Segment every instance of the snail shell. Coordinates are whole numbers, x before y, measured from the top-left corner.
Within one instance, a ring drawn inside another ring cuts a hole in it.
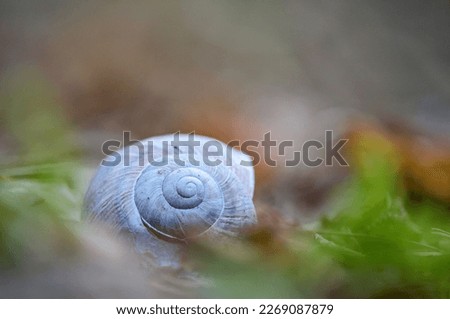
[[[201,143],[193,148],[193,152],[189,153],[188,147],[173,147],[170,142],[174,140],[173,134],[151,138],[141,141],[140,145],[131,145],[116,152],[122,160],[114,166],[100,165],[90,185],[85,197],[86,220],[107,222],[118,232],[130,234],[139,253],[147,254],[154,258],[159,266],[179,267],[181,243],[186,243],[195,238],[204,237],[212,240],[225,236],[236,236],[244,228],[256,223],[256,215],[252,200],[254,189],[254,172],[251,166],[242,165],[243,161],[248,165],[251,161],[250,157],[239,151],[231,148],[222,142],[202,136],[195,135],[194,140]],[[212,142],[223,149],[223,154],[208,157],[210,163],[215,160],[221,161],[219,165],[207,165],[203,152],[203,148],[206,142]],[[180,133],[179,141],[187,141],[189,136]],[[109,155],[105,160],[112,160]]]

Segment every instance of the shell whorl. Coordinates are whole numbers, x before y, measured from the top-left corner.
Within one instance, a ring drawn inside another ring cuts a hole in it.
[[[157,254],[154,250],[159,250],[163,242],[186,241],[192,238],[204,235],[236,235],[242,228],[256,223],[256,215],[252,200],[254,183],[253,167],[239,165],[241,160],[249,162],[250,157],[236,150],[232,150],[224,144],[206,137],[196,135],[195,139],[201,142],[192,155],[179,149],[181,163],[174,160],[174,148],[164,149],[163,143],[172,140],[174,136],[166,135],[141,141],[145,148],[140,149],[132,145],[119,151],[123,157],[127,152],[130,158],[127,164],[121,163],[113,167],[100,166],[90,186],[85,198],[86,211],[88,219],[107,221],[121,231],[127,231],[135,235],[136,244],[144,251],[149,250]],[[202,153],[202,146],[209,141],[215,141],[232,152],[218,156],[223,162],[219,165],[206,165]],[[142,163],[140,156],[150,152],[154,161]],[[229,153],[233,155],[231,166],[226,164]],[[199,165],[192,164],[188,156],[193,156]],[[160,163],[162,158],[168,160],[162,166],[154,163]],[[153,142],[151,150],[146,142]]]
[[[221,186],[217,182],[214,175],[208,174],[213,172],[208,172],[196,167],[187,167],[181,168],[169,164],[169,166],[163,168],[147,167],[138,178],[135,188],[135,203],[145,225],[159,235],[171,239],[183,240],[197,236],[205,232],[217,221],[224,209],[224,198]]]

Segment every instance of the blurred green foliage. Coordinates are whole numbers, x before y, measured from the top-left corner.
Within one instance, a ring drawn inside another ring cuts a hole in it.
[[[429,200],[413,201],[403,190],[395,150],[387,141],[373,138],[354,151],[354,160],[351,166],[354,170],[352,179],[340,187],[330,205],[331,209],[312,230],[297,230],[286,236],[283,243],[274,243],[275,234],[266,234],[271,240],[251,240],[238,251],[217,251],[210,247],[202,248],[196,252],[203,268],[216,281],[214,287],[205,291],[205,296],[232,298],[236,297],[297,298],[450,298],[450,233],[448,209],[442,204]]]
[[[78,161],[69,127],[64,119],[53,89],[38,70],[29,68],[16,68],[2,78],[0,94],[0,113],[2,126],[14,145],[11,152],[2,158],[0,164],[0,267],[20,266],[24,261],[24,254],[38,258],[51,255],[50,251],[67,249],[66,245],[71,239],[71,232],[66,226],[63,220],[74,218],[80,210],[81,194],[77,177]]]

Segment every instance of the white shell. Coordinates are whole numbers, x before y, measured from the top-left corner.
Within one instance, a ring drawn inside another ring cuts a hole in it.
[[[171,143],[174,139],[174,135],[164,135],[140,141],[142,146],[131,145],[118,151],[122,159],[116,166],[100,166],[90,185],[85,198],[86,218],[91,221],[101,221],[110,223],[117,231],[131,233],[138,252],[151,255],[160,266],[178,267],[180,244],[196,237],[215,238],[223,235],[236,236],[242,228],[256,223],[256,215],[252,200],[254,189],[254,173],[250,157],[216,140],[195,134],[194,140],[200,142],[200,146],[195,146],[193,154],[188,154],[188,147],[180,147],[175,150]],[[220,160],[222,164],[212,166],[205,163],[207,159],[203,155],[203,146],[208,142],[214,142],[222,148],[224,154],[208,157],[209,161]],[[179,134],[179,141],[188,141],[188,135]],[[167,159],[167,164],[161,165],[162,159]],[[127,153],[129,161],[122,160]],[[189,162],[189,155],[192,161],[196,160],[198,164]],[[184,167],[177,159],[183,160]],[[112,160],[111,155],[104,160]],[[242,165],[242,160],[248,164]]]

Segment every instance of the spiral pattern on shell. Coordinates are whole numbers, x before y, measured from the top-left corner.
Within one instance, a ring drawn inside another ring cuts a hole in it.
[[[228,200],[223,195],[223,188],[227,186],[220,183],[220,174],[225,173],[221,170],[207,171],[207,167],[198,168],[194,167],[179,168],[172,163],[163,168],[149,166],[140,174],[135,187],[135,203],[145,225],[159,235],[171,239],[178,239],[182,240],[197,236],[203,233],[213,226],[221,215]]]
[[[196,135],[195,138],[202,143],[195,149],[194,154],[189,154],[183,149],[178,150],[178,161],[174,160],[174,148],[164,148],[164,142],[170,141],[174,137],[167,135],[141,141],[143,148],[139,148],[132,145],[117,152],[123,159],[126,154],[129,161],[123,161],[113,166],[100,166],[90,185],[85,198],[85,203],[87,219],[107,222],[120,232],[124,231],[133,234],[138,251],[164,256],[169,251],[173,250],[173,243],[187,241],[192,238],[202,236],[237,235],[242,228],[256,223],[256,215],[252,200],[254,183],[253,167],[239,165],[242,160],[250,161],[248,156],[217,141],[225,148],[232,151],[226,154],[232,154],[232,164],[228,165],[227,155],[216,156],[222,161],[220,165],[206,165],[202,153],[202,146],[209,141],[216,141],[209,138]],[[142,161],[142,154],[151,153],[153,161]],[[197,161],[199,165],[190,163],[191,156]],[[163,158],[167,161],[163,165],[155,164],[164,162]],[[152,142],[151,147],[146,142]]]

